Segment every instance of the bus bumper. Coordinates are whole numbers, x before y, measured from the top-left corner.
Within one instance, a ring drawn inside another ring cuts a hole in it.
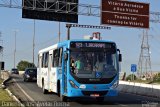
[[[113,96],[118,96],[118,91],[116,89],[102,90],[91,90],[93,91],[89,90],[84,90],[78,89],[75,89],[71,90],[67,90],[69,91],[68,96],[69,97],[98,97]]]

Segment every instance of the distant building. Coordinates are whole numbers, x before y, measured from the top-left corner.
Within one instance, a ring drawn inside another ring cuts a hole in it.
[[[93,32],[92,36],[90,35],[88,35],[84,36],[84,39],[91,40],[101,40],[102,39],[101,36],[100,32]]]

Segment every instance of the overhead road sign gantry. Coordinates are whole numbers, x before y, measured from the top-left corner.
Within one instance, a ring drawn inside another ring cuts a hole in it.
[[[111,28],[112,27],[104,26],[99,26],[91,25],[87,25],[73,24],[66,24],[66,27],[74,27],[87,28],[100,29],[106,29],[110,30]]]
[[[79,0],[22,0],[22,18],[37,19],[43,20],[58,21],[63,22],[78,23],[78,13],[77,15],[78,9],[78,4]]]

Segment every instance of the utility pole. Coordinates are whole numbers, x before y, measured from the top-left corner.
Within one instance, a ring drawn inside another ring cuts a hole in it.
[[[14,42],[15,47],[14,52],[14,67],[15,69],[16,57],[16,38],[18,30],[14,30],[15,35],[14,33],[15,39],[15,44]]]
[[[35,18],[34,21],[34,26],[33,30],[34,28],[33,33],[33,58],[32,56],[33,60],[33,65],[34,63],[34,57],[35,45]]]
[[[59,41],[60,43],[61,32],[61,28],[60,30],[61,25],[60,27],[60,22],[58,22],[59,24],[59,32],[58,33]]]
[[[66,24],[67,30],[67,40],[70,40],[70,32],[71,24]]]
[[[2,33],[0,31],[0,52],[1,62],[3,59],[3,42],[2,37]]]
[[[0,79],[1,77],[1,71],[2,65],[1,61],[3,60],[3,40],[1,39],[2,35],[1,31],[0,34],[0,43],[1,41],[0,48],[0,52],[1,56],[0,57],[1,57],[0,66]]]
[[[149,41],[148,42],[149,35],[148,34],[148,30],[143,30],[143,34],[141,47],[141,51],[138,64],[138,69],[139,67],[138,74],[138,75],[141,79],[142,77],[143,76],[144,76],[148,78],[151,78],[152,73],[151,66],[150,50]]]

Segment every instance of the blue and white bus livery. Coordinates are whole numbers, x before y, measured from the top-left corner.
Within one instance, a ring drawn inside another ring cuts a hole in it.
[[[39,51],[38,56],[37,82],[38,86],[42,88],[43,89],[43,93],[50,92],[54,92],[60,95],[62,101],[66,101],[68,99],[66,98],[77,97],[94,97],[99,101],[103,101],[105,96],[117,96],[118,92],[117,93],[116,87],[118,86],[119,80],[119,63],[121,60],[121,56],[120,51],[116,48],[116,44],[113,42],[101,40],[67,40],[69,41],[62,42],[41,50]]]

